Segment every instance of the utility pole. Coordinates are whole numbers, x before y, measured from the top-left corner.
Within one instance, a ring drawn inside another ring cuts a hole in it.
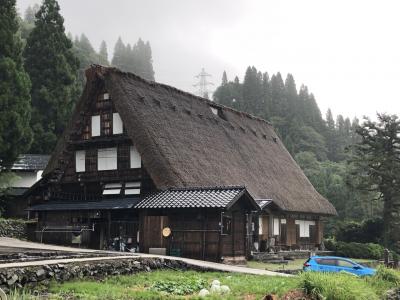
[[[207,99],[209,99],[209,93],[208,86],[210,85],[214,85],[213,83],[207,80],[207,77],[211,77],[211,75],[205,72],[204,68],[202,68],[201,72],[197,75],[194,77],[199,79],[199,81],[195,84],[193,86],[198,88],[197,92],[198,96],[203,97]]]

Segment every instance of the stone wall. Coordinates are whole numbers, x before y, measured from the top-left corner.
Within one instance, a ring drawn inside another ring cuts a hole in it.
[[[32,290],[37,285],[47,286],[51,281],[64,282],[72,279],[85,278],[93,278],[98,279],[112,275],[124,275],[133,274],[142,271],[147,272],[158,269],[167,269],[180,270],[193,269],[205,271],[208,270],[203,268],[190,266],[181,261],[158,258],[128,258],[124,259],[81,262],[77,263],[59,264],[37,266],[18,268],[8,268],[0,269],[0,286],[6,293],[11,289],[24,287]]]
[[[27,224],[24,220],[14,219],[6,219],[0,218],[0,237],[8,237],[22,239],[26,239],[27,237]]]

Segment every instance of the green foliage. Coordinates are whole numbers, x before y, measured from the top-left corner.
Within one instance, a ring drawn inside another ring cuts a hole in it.
[[[306,293],[317,299],[336,300],[366,300],[381,299],[377,294],[373,287],[364,280],[348,274],[337,274],[314,272],[305,272],[300,275],[300,282],[299,287],[304,289]]]
[[[383,201],[384,243],[386,247],[396,247],[400,250],[400,199],[399,195],[400,189],[400,119],[395,115],[377,114],[377,121],[371,121],[367,117],[362,125],[356,129],[362,140],[353,147],[354,153],[352,160],[356,168],[353,170],[361,179],[358,183],[357,189],[372,191],[376,192]]]
[[[352,242],[348,243],[339,241],[339,243],[332,239],[326,239],[324,242],[326,249],[335,252],[335,255],[345,257],[363,259],[376,259],[378,260],[383,258],[384,249],[381,245],[372,243],[360,243]]]
[[[200,277],[196,278],[188,277],[190,278],[183,278],[179,281],[166,280],[160,281],[156,281],[151,287],[151,289],[160,292],[164,292],[168,294],[181,295],[188,295],[197,292],[203,288],[209,287],[206,280]]]
[[[97,53],[94,49],[89,40],[84,34],[81,34],[80,38],[76,37],[73,44],[73,51],[75,55],[79,61],[79,69],[78,76],[75,87],[73,90],[73,98],[77,99],[80,97],[86,83],[85,70],[93,64],[98,64],[107,66],[109,63],[107,57],[107,47],[105,42],[103,41],[100,49],[101,53]]]
[[[0,9],[0,113],[0,172],[3,167],[9,168],[18,155],[28,149],[32,141],[32,132],[29,125],[31,114],[29,89],[30,91],[30,80],[22,65],[22,43],[18,31],[18,23],[15,5],[15,0],[4,0]]]
[[[397,270],[392,269],[384,267],[385,266],[381,265],[379,266],[378,266],[376,274],[373,276],[378,280],[385,281],[393,284],[397,286],[399,286],[400,284],[400,272]]]
[[[35,16],[37,12],[38,12],[40,8],[38,4],[34,4],[33,6],[28,6],[28,7],[25,11],[24,18],[20,20],[20,27],[21,37],[25,46],[26,40],[33,29],[35,25]]]
[[[75,82],[79,63],[72,50],[72,43],[65,34],[64,23],[63,17],[59,13],[60,9],[58,3],[54,0],[45,0],[36,15],[35,27],[29,35],[24,52],[26,69],[29,74],[32,84],[31,94],[33,111],[31,123],[34,131],[35,137],[30,151],[34,153],[50,153],[54,147],[57,138],[63,131],[66,123],[70,116],[75,100],[74,96]]]
[[[351,137],[354,132],[349,119],[344,120],[342,116],[338,117],[339,123],[335,124],[331,111],[327,123],[322,118],[321,113],[313,94],[309,93],[308,88],[302,84],[298,92],[293,75],[288,74],[284,82],[281,73],[273,74],[271,79],[267,73],[262,73],[254,67],[249,66],[246,71],[243,84],[236,77],[234,81],[228,81],[226,72],[223,73],[221,85],[216,90],[213,97],[215,102],[250,113],[268,120],[272,123],[288,149],[293,156],[300,152],[309,151],[314,153],[320,162],[332,157],[335,162],[345,159],[344,149],[351,143]]]
[[[361,222],[351,221],[341,222],[338,224],[338,228],[335,235],[338,241],[349,242],[353,242],[366,243],[370,242],[374,243],[378,243],[382,242],[383,232],[383,220],[379,217],[364,220]]]
[[[129,44],[125,45],[120,36],[115,45],[113,58],[111,64],[116,67],[124,71],[132,72],[148,80],[154,80],[154,72],[152,64],[152,52],[150,44],[147,40],[146,44],[140,37],[137,42],[133,47]]]

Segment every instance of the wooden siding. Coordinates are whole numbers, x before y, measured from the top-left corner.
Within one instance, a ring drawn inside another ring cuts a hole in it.
[[[141,242],[140,251],[148,252],[150,248],[166,248],[167,254],[179,254],[180,256],[211,261],[220,261],[221,257],[232,257],[247,256],[246,241],[246,215],[244,211],[229,211],[224,213],[232,218],[232,229],[230,234],[221,234],[220,224],[222,211],[215,209],[170,209],[172,210],[144,211],[140,218],[140,238]],[[162,228],[169,226],[173,234],[167,238],[162,237]]]

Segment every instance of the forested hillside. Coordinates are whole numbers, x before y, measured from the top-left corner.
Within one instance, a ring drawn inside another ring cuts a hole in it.
[[[24,144],[24,152],[37,153],[51,153],[69,118],[75,103],[80,96],[85,83],[84,70],[92,64],[98,64],[117,67],[122,70],[132,72],[150,80],[154,80],[154,72],[152,62],[152,55],[150,43],[139,38],[134,45],[124,44],[121,38],[117,40],[114,50],[114,54],[110,61],[109,53],[106,42],[102,40],[98,52],[92,45],[87,36],[83,33],[79,36],[74,37],[70,34],[66,34],[63,20],[57,0],[45,0],[42,5],[29,6],[22,17],[15,16],[16,31],[14,34],[19,42],[21,51],[16,52],[29,76],[31,84],[29,93],[31,98],[31,109],[26,112],[32,111],[32,117],[27,118],[33,131],[33,139],[29,138],[29,142]],[[15,155],[11,155],[9,161],[15,159]],[[2,157],[9,154],[0,153]],[[9,143],[13,143],[12,138]]]
[[[348,148],[359,140],[356,130],[359,125],[359,121],[356,117],[352,120],[339,114],[335,120],[330,109],[323,118],[315,98],[305,85],[301,85],[298,90],[293,75],[288,74],[284,81],[280,73],[270,75],[266,72],[260,72],[254,67],[248,67],[242,83],[236,76],[232,81],[228,80],[227,74],[223,72],[221,85],[217,88],[214,94],[214,101],[227,106],[250,113],[263,118],[271,122],[289,151],[299,164],[318,191],[332,202],[338,211],[340,219],[356,219],[360,220],[377,215],[381,210],[381,202],[373,200],[370,194],[361,192],[353,183],[355,182],[353,166],[347,161],[351,154]]]

